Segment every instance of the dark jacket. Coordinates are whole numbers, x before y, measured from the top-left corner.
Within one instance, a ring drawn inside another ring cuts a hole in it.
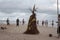
[[[60,25],[57,29],[57,33],[60,34]]]

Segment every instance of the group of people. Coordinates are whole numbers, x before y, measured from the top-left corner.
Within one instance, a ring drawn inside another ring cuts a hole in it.
[[[20,22],[18,18],[16,20],[16,26],[19,26],[19,22]],[[9,18],[7,18],[6,23],[7,21],[7,25],[10,25]],[[23,26],[25,22],[23,18],[22,23]]]
[[[48,24],[48,20],[44,21],[46,22],[42,21],[42,26],[44,26],[44,23],[47,28]],[[51,22],[52,28],[54,25],[54,20],[52,20]]]
[[[44,26],[44,24],[47,28],[48,26],[48,20],[44,21],[42,21],[42,26]],[[19,26],[19,19],[17,17],[16,21],[16,25]],[[6,21],[8,26],[9,24],[10,26],[9,19],[9,18],[8,17]],[[54,21],[53,19],[51,23],[52,27],[54,26]],[[22,23],[23,26],[25,22],[23,18]],[[38,19],[37,24],[39,24],[39,20]]]
[[[57,29],[58,38],[60,38],[60,19],[58,19],[58,20],[57,24],[58,22]],[[44,21],[42,21],[42,26],[44,26],[44,24],[47,28],[48,24],[48,20]],[[52,20],[51,22],[52,28],[54,25],[54,20]],[[37,24],[39,24],[39,21],[37,21]],[[50,36],[52,35],[51,33]]]
[[[44,21],[46,22],[42,21],[42,25],[43,27],[45,23],[46,27],[48,26],[48,20]]]
[[[48,20],[44,21],[42,21],[42,26],[44,26],[44,23],[47,28],[48,24]],[[16,25],[19,26],[19,19],[16,19]],[[8,17],[6,21],[8,26],[9,24],[10,26],[9,19],[9,18]],[[54,25],[54,21],[52,19],[52,23],[51,24],[53,28]],[[25,23],[24,18],[22,21],[22,25]],[[39,24],[39,21],[37,21],[37,24]]]
[[[41,22],[42,26],[44,26],[44,24],[47,28],[48,26],[48,20],[44,21]],[[51,22],[52,28],[54,25],[54,20],[52,20]],[[37,24],[39,24],[39,20],[38,19]]]
[[[48,20],[44,21],[42,21],[42,26],[44,26],[44,23],[47,27],[48,25]],[[57,28],[58,37],[60,37],[60,28],[59,30],[60,26],[58,27]],[[19,26],[19,19],[16,19],[16,26]],[[9,19],[9,18],[8,17],[6,21],[8,26],[9,24],[10,26]],[[54,22],[53,19],[51,23],[52,27],[54,26]],[[23,26],[25,22],[23,18],[22,23]],[[37,21],[37,24],[39,24],[39,21]]]

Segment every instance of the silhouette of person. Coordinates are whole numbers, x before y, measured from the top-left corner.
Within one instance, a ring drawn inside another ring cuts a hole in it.
[[[52,19],[52,28],[54,25],[54,21]]]
[[[8,26],[9,24],[10,26],[9,19],[9,18],[8,17],[6,21]]]
[[[39,25],[39,20],[37,20],[37,24]]]
[[[19,19],[16,20],[16,25],[19,26]]]
[[[45,21],[45,26],[48,27],[48,20]]]
[[[44,26],[44,21],[42,21],[42,26]]]
[[[22,23],[23,26],[25,22],[23,18]]]

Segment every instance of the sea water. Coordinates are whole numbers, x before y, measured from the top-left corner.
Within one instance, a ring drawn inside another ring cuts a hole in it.
[[[0,24],[6,24],[6,21],[8,17],[9,19],[10,24],[16,24],[16,20],[17,18],[21,21],[18,23],[22,23],[23,18],[24,19],[26,24],[28,24],[29,18],[32,13],[28,13],[22,12],[24,13],[11,13],[7,14],[3,13],[0,13]],[[48,20],[48,26],[52,27],[51,26],[52,20],[54,20],[54,27],[57,27],[57,23],[56,23],[58,19],[56,14],[54,15],[50,14],[52,15],[48,14],[42,13],[36,13],[36,18],[37,20],[35,21],[39,20],[39,25],[43,25],[41,24],[43,20],[44,21]]]

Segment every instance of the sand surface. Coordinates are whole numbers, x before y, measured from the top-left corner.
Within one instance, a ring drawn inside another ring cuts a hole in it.
[[[26,23],[25,25],[21,25],[20,23],[20,26],[16,26],[15,24],[8,25],[8,26],[5,24],[0,24],[0,27],[6,27],[8,29],[2,30],[0,28],[0,40],[55,40],[60,40],[60,38],[58,39],[57,36],[57,28],[52,27],[54,28],[51,27],[47,27],[43,26],[45,27],[39,25],[38,27],[37,25],[38,31],[39,29],[40,34],[36,35],[32,35],[24,34],[22,33],[25,32],[27,28],[27,27]],[[49,34],[52,34],[53,36],[54,37],[49,37]]]

